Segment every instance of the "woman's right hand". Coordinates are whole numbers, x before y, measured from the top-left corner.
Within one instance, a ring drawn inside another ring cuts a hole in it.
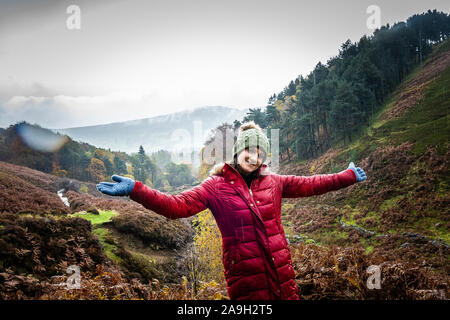
[[[113,196],[129,196],[134,188],[135,181],[129,178],[116,175],[114,175],[110,178],[118,183],[101,182],[97,185],[97,189],[101,192],[108,195]]]

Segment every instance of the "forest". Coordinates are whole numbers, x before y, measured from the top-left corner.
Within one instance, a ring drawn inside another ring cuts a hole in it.
[[[373,123],[375,114],[381,109],[387,98],[416,66],[421,64],[431,52],[432,46],[447,40],[450,34],[450,16],[446,13],[428,10],[428,12],[411,16],[406,21],[384,26],[374,32],[373,36],[364,36],[354,43],[349,40],[342,44],[338,55],[330,59],[324,64],[320,62],[306,77],[300,76],[288,84],[283,91],[272,95],[264,108],[252,108],[245,118],[233,124],[233,128],[237,128],[241,122],[252,120],[267,130],[269,136],[271,128],[280,128],[280,156],[289,159],[301,160],[315,158],[333,147],[347,145],[363,134],[363,130]]]

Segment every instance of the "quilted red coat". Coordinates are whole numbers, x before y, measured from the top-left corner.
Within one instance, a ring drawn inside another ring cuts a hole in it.
[[[230,164],[225,163],[218,171],[204,180],[202,184],[176,195],[167,194],[151,188],[137,181],[129,198],[140,203],[145,207],[170,219],[188,217],[209,208],[213,214],[221,233],[223,242],[223,261],[228,293],[231,300],[240,299],[256,299],[260,300],[277,299],[299,299],[298,290],[288,245],[280,219],[282,198],[292,198],[318,195],[352,185],[356,182],[356,176],[351,169],[334,174],[308,176],[280,175],[272,173],[264,163],[258,170],[258,175],[249,188],[240,174]]]

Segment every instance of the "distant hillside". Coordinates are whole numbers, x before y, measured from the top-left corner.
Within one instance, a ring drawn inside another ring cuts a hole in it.
[[[86,142],[103,148],[130,153],[137,152],[141,144],[148,153],[164,150],[172,151],[174,147],[174,142],[170,139],[175,130],[186,130],[191,136],[193,140],[192,142],[196,150],[200,150],[203,145],[205,140],[204,133],[208,132],[212,129],[225,122],[232,124],[235,119],[242,119],[248,110],[242,110],[226,107],[216,106],[198,108],[191,111],[184,111],[171,114],[136,120],[101,125],[62,129],[55,129],[55,131],[66,134],[76,140]],[[202,133],[194,135],[194,121],[200,121]]]
[[[21,122],[11,126],[4,130],[0,130],[0,161],[3,161],[37,170],[57,176],[97,183],[103,180],[109,180],[112,174],[126,175],[137,180],[142,181],[155,188],[166,191],[185,185],[189,185],[194,182],[193,169],[185,164],[176,164],[171,161],[171,156],[166,150],[150,155],[141,147],[132,154],[128,154],[95,147],[87,143],[74,141],[70,137],[36,125],[31,125],[25,122]]]

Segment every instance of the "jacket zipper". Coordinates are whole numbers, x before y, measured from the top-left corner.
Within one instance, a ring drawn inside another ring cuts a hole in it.
[[[253,197],[253,193],[251,189],[252,184],[253,186],[254,180],[252,180],[250,185],[249,190],[251,197]]]

